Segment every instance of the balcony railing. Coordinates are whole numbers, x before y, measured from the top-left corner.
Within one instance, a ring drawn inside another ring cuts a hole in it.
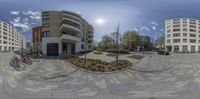
[[[79,42],[81,41],[81,38],[74,35],[66,34],[62,33],[64,34],[61,34],[61,39],[66,40],[74,41]]]
[[[62,24],[61,27],[61,31],[66,32],[71,32],[71,35],[73,33],[78,34],[76,33],[81,33],[81,31],[80,27],[76,27],[71,25],[66,24]]]

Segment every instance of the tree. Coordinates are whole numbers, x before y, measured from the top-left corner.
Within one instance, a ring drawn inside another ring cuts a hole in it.
[[[102,37],[102,41],[99,43],[101,43],[101,47],[105,49],[114,48],[114,39],[111,37],[107,35],[105,35]]]
[[[165,39],[164,35],[160,36],[162,37],[157,38],[156,42],[155,43],[157,44],[154,44],[160,48],[163,48],[164,47]]]
[[[139,36],[140,41],[139,39],[140,43],[141,48],[142,46],[142,50],[146,49],[150,50],[151,48],[151,44],[152,46],[151,41],[151,40],[149,36]]]
[[[139,36],[137,32],[135,31],[129,31],[125,32],[122,38],[122,40],[127,49],[132,50],[136,47],[136,45],[138,42]]]

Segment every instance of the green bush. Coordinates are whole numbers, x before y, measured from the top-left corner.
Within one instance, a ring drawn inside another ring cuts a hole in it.
[[[128,54],[130,52],[128,50],[124,50],[120,49],[118,52],[120,54]],[[106,51],[109,53],[117,53],[117,51],[116,49],[110,49]]]
[[[116,56],[116,53],[110,53],[105,55],[108,56],[112,57]]]
[[[93,52],[93,54],[101,55],[102,53],[102,51],[97,51]]]

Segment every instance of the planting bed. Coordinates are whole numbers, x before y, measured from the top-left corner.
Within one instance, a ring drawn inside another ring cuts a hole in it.
[[[79,58],[75,57],[76,58],[66,58],[66,61],[70,62],[70,63],[75,65],[76,66],[85,70],[87,70],[93,72],[108,72],[119,71],[124,69],[132,65],[129,61],[125,60],[119,60],[119,61],[117,64],[115,61],[111,62],[107,62],[97,59],[87,59],[87,63],[85,65],[85,62],[83,58]]]

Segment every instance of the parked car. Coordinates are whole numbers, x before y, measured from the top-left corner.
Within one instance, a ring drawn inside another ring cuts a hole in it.
[[[168,51],[164,49],[161,49],[156,52],[160,55],[170,55],[169,51]]]

